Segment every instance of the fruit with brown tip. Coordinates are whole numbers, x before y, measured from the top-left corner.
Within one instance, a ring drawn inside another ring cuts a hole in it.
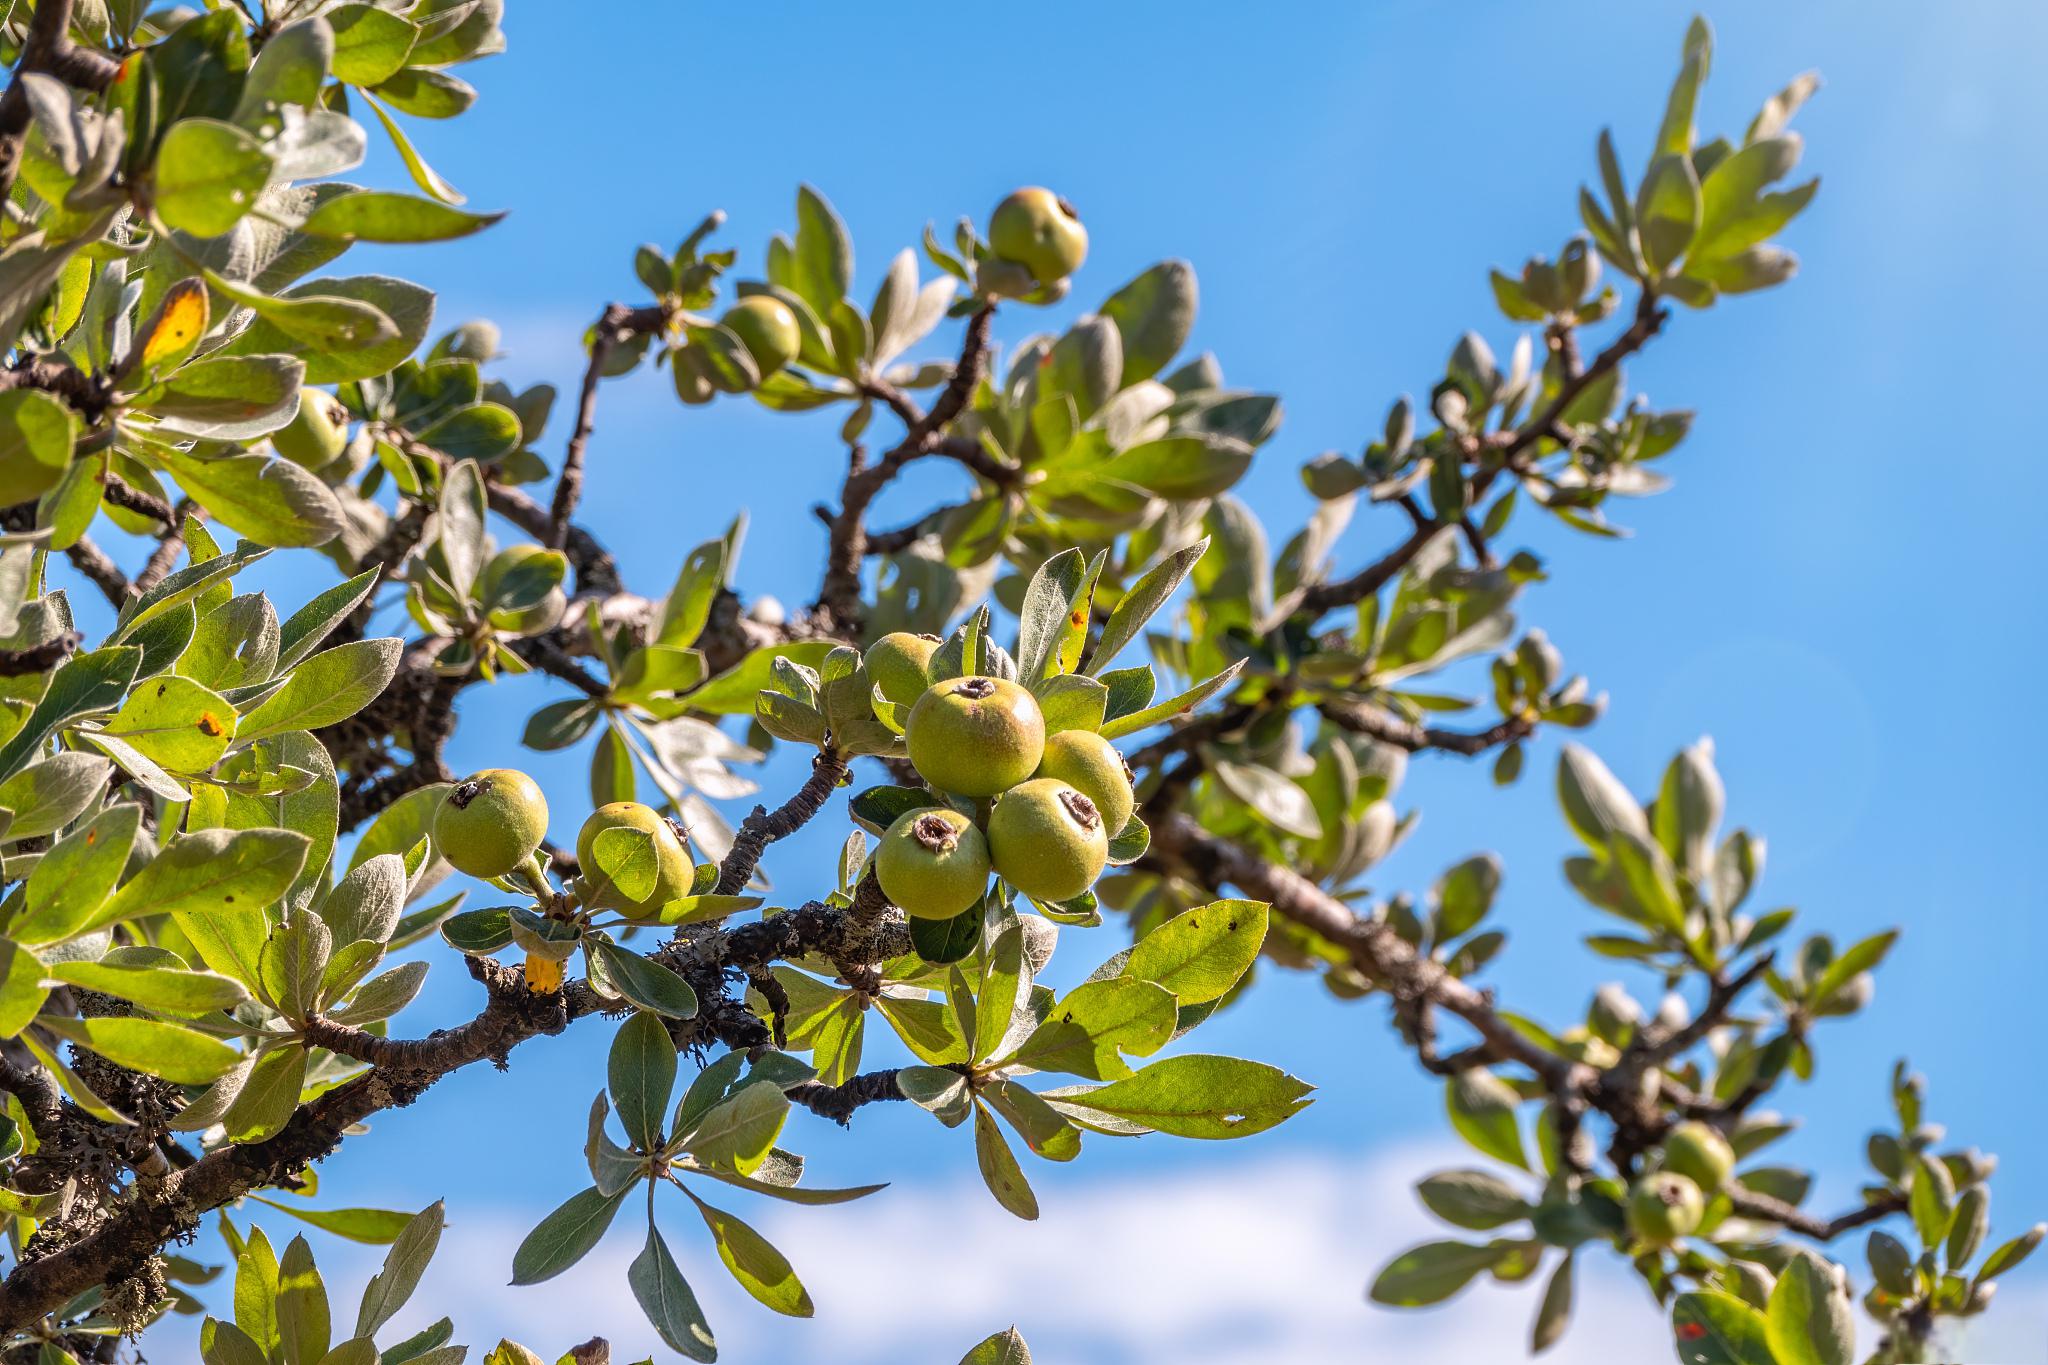
[[[1101,735],[1085,730],[1064,730],[1047,737],[1037,776],[1062,780],[1089,798],[1100,814],[1106,834],[1113,838],[1128,823],[1136,807],[1130,770],[1121,752]]]
[[[934,807],[906,812],[893,822],[883,836],[875,853],[875,871],[882,890],[891,902],[915,918],[950,919],[972,907],[986,891],[992,861],[984,835],[965,814],[948,808]]]
[[[446,793],[434,819],[434,843],[441,853],[458,871],[484,878],[504,876],[528,862],[546,833],[548,809],[544,794],[531,777],[514,769],[485,769],[460,782]]]
[[[969,797],[993,797],[1028,779],[1042,759],[1045,737],[1043,716],[1032,693],[1012,681],[987,677],[969,676],[945,680],[930,687],[913,705],[905,727],[909,757],[918,774],[938,790]]]
[[[577,854],[582,873],[586,902],[596,908],[612,909],[632,920],[656,919],[665,905],[689,894],[694,878],[694,867],[685,846],[670,822],[649,806],[639,802],[623,801],[601,805],[586,819],[577,836]],[[637,900],[626,895],[604,872],[597,859],[598,836],[612,829],[625,829],[648,836],[656,858],[656,879],[653,888]]]
[[[1088,890],[1106,866],[1109,840],[1101,815],[1089,799],[1067,783],[1051,778],[1036,778],[1011,788],[997,800],[987,822],[987,838],[996,870],[1013,888],[1042,902],[1070,901]]]
[[[1033,186],[1015,191],[998,204],[990,219],[989,246],[997,257],[1026,266],[1041,285],[1051,285],[1071,275],[1085,260],[1089,237],[1072,204],[1048,189]]]

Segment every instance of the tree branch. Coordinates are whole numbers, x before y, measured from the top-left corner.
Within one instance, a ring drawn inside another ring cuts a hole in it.
[[[792,1087],[785,1092],[790,1100],[843,1127],[850,1126],[851,1115],[863,1105],[874,1102],[902,1100],[906,1098],[897,1086],[897,1069],[887,1069],[856,1075],[841,1085],[831,1086],[812,1080]]]
[[[666,325],[666,313],[658,306],[632,308],[614,302],[606,307],[595,324],[589,359],[581,386],[576,420],[556,484],[546,534],[540,537],[544,545],[557,549],[566,549],[570,523],[582,489],[586,448],[595,423],[598,389],[608,359],[613,348],[636,335],[656,332]]]
[[[912,417],[902,440],[873,465],[868,465],[859,446],[853,450],[842,489],[840,509],[830,522],[826,570],[815,607],[833,622],[857,622],[860,615],[860,571],[866,553],[865,516],[870,503],[906,463],[941,451],[940,432],[962,412],[983,372],[989,348],[995,305],[987,302],[971,316],[954,373],[930,410]],[[949,448],[944,452],[975,468],[974,455]],[[995,468],[993,460],[980,468]],[[976,446],[975,455],[986,457]]]
[[[728,895],[739,893],[749,884],[769,843],[790,836],[818,814],[831,794],[843,783],[849,771],[845,759],[833,751],[821,751],[814,757],[811,774],[795,794],[773,812],[758,804],[744,820],[722,865],[713,894]]]
[[[40,0],[30,14],[28,32],[14,77],[0,97],[0,202],[8,199],[19,171],[24,143],[33,116],[20,76],[32,72],[46,73],[76,88],[96,92],[105,90],[119,70],[117,64],[105,54],[75,46],[69,37],[73,0]]]
[[[1321,713],[1343,729],[1362,734],[1409,751],[1440,750],[1470,757],[1528,737],[1538,726],[1533,718],[1520,716],[1506,718],[1483,730],[1470,732],[1427,727],[1406,720],[1364,702],[1331,699],[1318,705]]]
[[[1824,1242],[1831,1241],[1848,1232],[1904,1211],[1907,1206],[1906,1197],[1894,1193],[1831,1219],[1824,1219],[1808,1213],[1783,1200],[1731,1184],[1724,1190],[1735,1213],[1745,1218],[1775,1223],[1809,1238]]]

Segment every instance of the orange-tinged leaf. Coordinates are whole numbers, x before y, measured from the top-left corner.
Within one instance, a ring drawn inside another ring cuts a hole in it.
[[[195,277],[180,281],[169,289],[162,300],[151,328],[143,343],[141,367],[145,373],[184,360],[207,330],[210,319],[210,302],[204,282]]]

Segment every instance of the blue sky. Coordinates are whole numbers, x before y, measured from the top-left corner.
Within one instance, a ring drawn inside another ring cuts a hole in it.
[[[1931,1114],[2004,1160],[1993,1221],[2007,1235],[2048,1212],[2043,1100],[2006,1076],[2045,946],[2029,689],[2045,664],[2033,526],[2048,481],[2023,396],[2048,283],[2038,265],[2048,93],[2034,73],[2048,14],[2026,4],[1876,5],[1840,3],[1722,3],[1702,127],[1738,134],[1761,100],[1808,67],[1828,83],[1798,120],[1823,192],[1787,238],[1805,264],[1790,287],[1678,318],[1628,386],[1701,413],[1667,496],[1621,509],[1633,541],[1594,543],[1527,518],[1519,529],[1552,572],[1523,608],[1613,702],[1587,741],[1641,791],[1680,745],[1714,735],[1735,819],[1771,840],[1763,904],[1792,904],[1841,938],[1900,923],[1907,929],[1863,1021],[1820,1031],[1818,1078],[1783,1098],[1807,1122],[1788,1155],[1819,1168],[1828,1202],[1850,1198],[1895,1055],[1931,1073]],[[1190,258],[1203,286],[1195,346],[1216,350],[1232,383],[1282,392],[1288,418],[1241,491],[1282,538],[1310,507],[1295,470],[1322,449],[1357,451],[1396,394],[1425,392],[1461,329],[1479,327],[1503,353],[1516,335],[1491,306],[1485,271],[1561,245],[1603,124],[1633,164],[1653,131],[1689,10],[1668,3],[1234,6],[1045,3],[1029,7],[581,4],[513,5],[507,54],[468,70],[483,98],[462,121],[415,127],[426,156],[504,224],[468,243],[356,257],[441,289],[444,322],[489,315],[504,327],[509,377],[574,385],[579,333],[607,299],[636,297],[629,257],[641,240],[671,244],[716,206],[749,274],[806,180],[831,197],[855,234],[863,299],[896,249],[1025,183],[1052,184],[1080,205],[1093,239],[1071,314],[1164,256]],[[1337,1004],[1313,981],[1277,974],[1205,1031],[1207,1048],[1274,1060],[1323,1087],[1319,1103],[1279,1131],[1236,1146],[1096,1143],[1074,1167],[1032,1166],[1051,1214],[1035,1228],[984,1218],[967,1143],[904,1106],[794,1133],[820,1181],[898,1180],[868,1205],[772,1221],[785,1251],[819,1283],[820,1321],[786,1327],[722,1291],[708,1298],[731,1360],[786,1359],[851,1330],[870,1286],[821,1260],[987,1267],[974,1293],[904,1297],[886,1332],[841,1336],[851,1359],[947,1360],[1014,1317],[1055,1361],[1252,1359],[1282,1316],[1318,1324],[1288,1358],[1346,1360],[1365,1341],[1429,1361],[1513,1348],[1531,1304],[1492,1289],[1410,1324],[1361,1303],[1376,1263],[1421,1233],[1403,1186],[1444,1154],[1441,1099],[1392,1038],[1379,1003]],[[328,1164],[329,1199],[413,1207],[445,1194],[469,1251],[434,1282],[474,1338],[527,1322],[550,1355],[593,1331],[645,1348],[601,1261],[522,1299],[497,1297],[513,1239],[582,1181],[581,1118],[601,1076],[602,1029],[518,1052],[509,1077],[466,1073]],[[751,510],[741,587],[801,602],[814,590],[823,536],[807,512],[841,467],[835,420],[778,418],[741,401],[684,411],[655,374],[606,385],[584,508],[639,589],[662,592],[685,549]],[[1557,873],[1569,839],[1551,800],[1547,741],[1513,790],[1450,757],[1416,761],[1404,795],[1425,817],[1382,881],[1418,889],[1448,862],[1485,847],[1504,855],[1510,949],[1491,976],[1514,1007],[1557,1020],[1621,972],[1578,946],[1594,922]],[[515,735],[550,686],[519,679],[471,699],[453,753],[459,767],[523,762],[550,782],[561,836],[583,815],[581,757],[529,759]],[[1122,1245],[1136,1261],[1133,1328],[1075,1289],[1075,1258]],[[823,876],[844,827],[827,819],[769,861],[792,898]],[[2045,1298],[2013,1284],[2006,1359],[2041,1359]],[[470,986],[450,962],[406,1021],[418,1032],[468,1010]],[[890,525],[955,489],[941,468],[892,490],[876,519]],[[664,1220],[701,1290],[724,1278],[685,1209]],[[1343,543],[1347,566],[1384,549],[1399,517],[1363,512]],[[1077,976],[1119,945],[1113,930],[1065,935],[1060,963]],[[1617,1324],[1655,1335],[1622,1285],[1595,1281]],[[1243,1195],[1186,1224],[1155,1216],[1222,1190]],[[1315,1263],[1275,1278],[1280,1247]],[[769,791],[800,779],[778,760]],[[396,183],[387,155],[364,178]]]

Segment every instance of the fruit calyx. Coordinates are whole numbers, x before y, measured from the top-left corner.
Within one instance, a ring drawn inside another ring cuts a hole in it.
[[[937,814],[926,814],[913,823],[910,831],[920,844],[935,854],[951,852],[959,842],[958,833],[954,826]]]
[[[1069,814],[1084,831],[1092,831],[1102,823],[1100,814],[1094,803],[1079,791],[1070,789],[1059,793],[1058,798]]]
[[[447,799],[457,810],[465,809],[475,800],[488,790],[490,783],[471,779],[458,784],[448,795]]]
[[[997,689],[994,681],[984,677],[975,677],[964,680],[951,689],[953,694],[973,700],[981,700],[994,694]]]

